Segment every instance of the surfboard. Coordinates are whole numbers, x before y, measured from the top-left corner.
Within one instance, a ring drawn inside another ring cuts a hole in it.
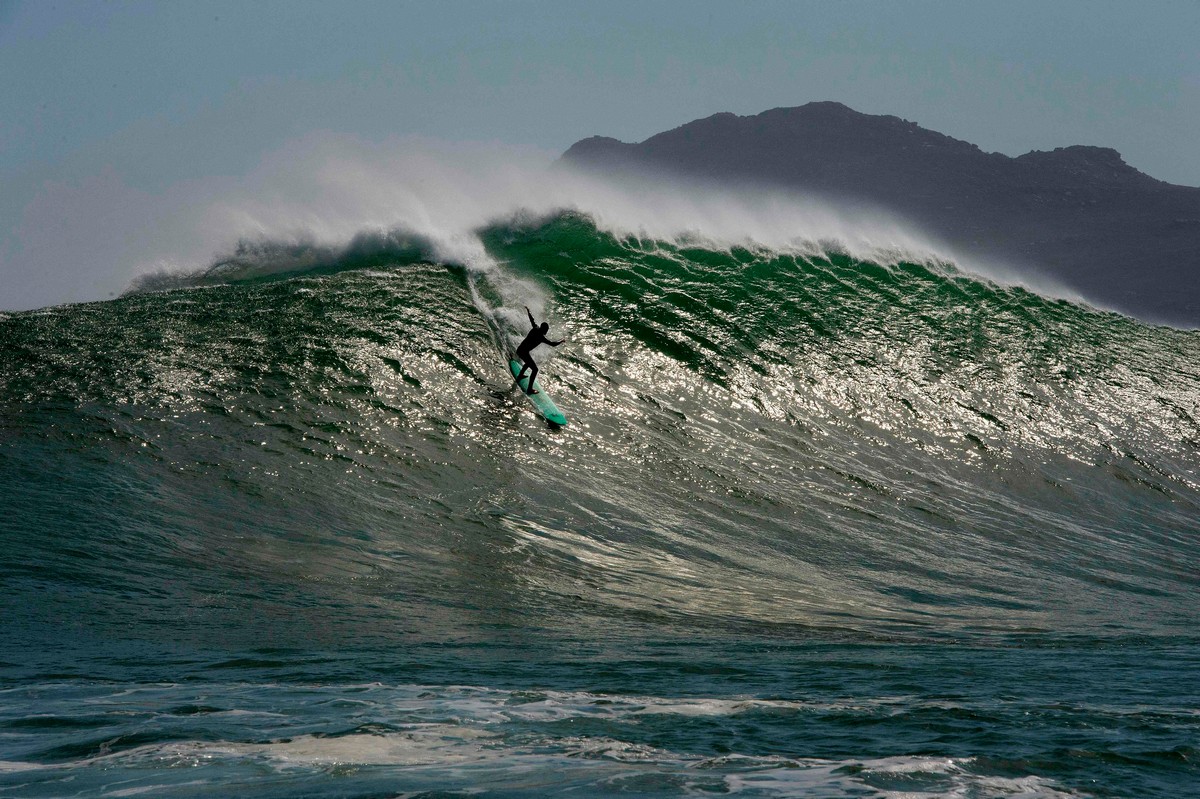
[[[525,393],[526,397],[547,421],[560,426],[564,426],[568,423],[566,418],[542,388],[540,382],[535,380],[534,388],[538,393],[531,395]],[[522,364],[515,360],[509,359],[510,372],[515,379],[520,372]],[[519,380],[518,384],[523,394],[529,388],[529,378],[527,374]]]

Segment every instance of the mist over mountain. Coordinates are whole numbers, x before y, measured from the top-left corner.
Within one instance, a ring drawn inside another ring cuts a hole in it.
[[[871,204],[896,213],[969,255],[1008,262],[1063,283],[1093,301],[1153,321],[1189,326],[1200,326],[1200,188],[1173,185],[1155,179],[1126,164],[1117,150],[1077,145],[1013,157],[993,153],[897,117],[863,114],[836,102],[817,102],[798,107],[773,109],[751,117],[722,112],[632,144],[596,135],[573,144],[561,158],[567,165],[612,176],[650,172],[718,182],[724,186],[784,188],[843,202]]]

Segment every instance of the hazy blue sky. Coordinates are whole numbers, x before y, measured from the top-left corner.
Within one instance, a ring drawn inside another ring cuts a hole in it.
[[[495,141],[560,151],[579,138],[598,133],[632,141],[721,110],[745,114],[829,98],[867,113],[893,114],[1008,155],[1078,143],[1117,147],[1130,164],[1162,180],[1200,186],[1200,2],[705,2],[296,2],[0,2],[0,286],[0,308],[20,306],[4,287],[37,283],[38,254],[29,233],[49,203],[46,186],[68,187],[102,179],[151,196],[192,179],[241,176],[286,144],[315,131],[351,134],[368,141],[409,134],[453,141]]]

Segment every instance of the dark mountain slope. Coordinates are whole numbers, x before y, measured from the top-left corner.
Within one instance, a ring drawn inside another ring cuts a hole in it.
[[[970,254],[1019,262],[1064,282],[1094,300],[1146,318],[1191,326],[1200,325],[1200,189],[1172,185],[1154,179],[1127,165],[1114,149],[1076,146],[1012,157],[981,151],[978,147],[892,116],[865,115],[835,102],[820,102],[743,117],[724,112],[654,136],[636,145],[596,136],[576,143],[562,156],[565,164],[609,174],[657,172],[718,181],[722,184],[780,187],[845,201],[863,201],[892,210]]]

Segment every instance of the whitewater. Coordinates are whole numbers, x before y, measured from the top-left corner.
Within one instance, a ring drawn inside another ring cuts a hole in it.
[[[199,200],[179,252],[140,260],[134,289],[114,300],[0,315],[0,796],[324,797],[463,796],[1179,797],[1196,786],[1200,696],[1200,333],[1155,326],[1092,306],[1009,265],[970,263],[887,214],[815,200],[646,181],[631,187],[461,152],[372,155],[316,146],[307,171],[268,163],[244,191]],[[572,421],[566,430],[547,426],[512,387],[502,350],[523,333],[525,304],[570,343],[539,358],[545,387]]]

